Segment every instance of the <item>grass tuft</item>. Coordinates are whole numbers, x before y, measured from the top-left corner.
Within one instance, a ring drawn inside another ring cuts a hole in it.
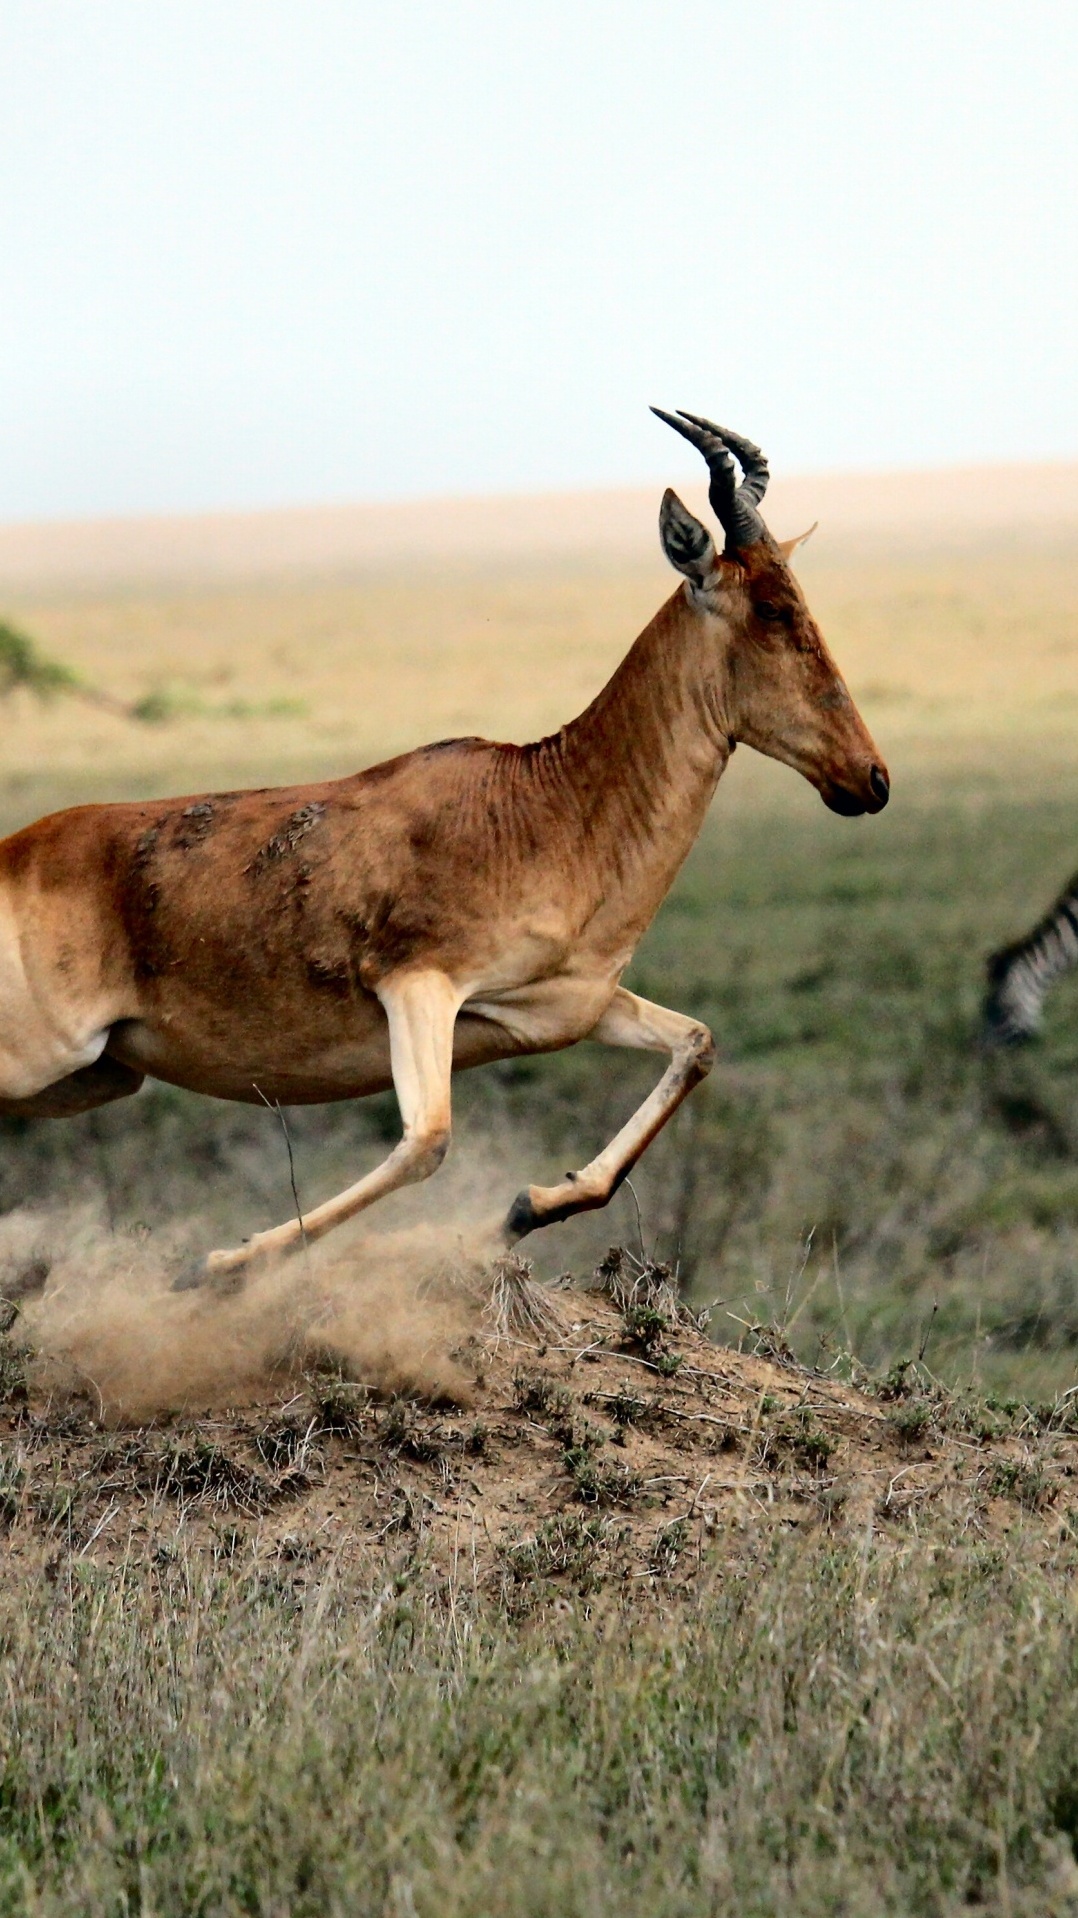
[[[366,1386],[331,1372],[313,1374],[307,1383],[316,1418],[318,1431],[352,1437],[366,1430],[371,1410],[371,1393]]]
[[[538,1418],[563,1423],[572,1418],[574,1400],[567,1388],[549,1374],[524,1369],[515,1372],[512,1382],[514,1408],[519,1412],[533,1415]]]
[[[555,1341],[563,1335],[564,1325],[561,1312],[552,1293],[532,1277],[533,1269],[530,1261],[516,1254],[507,1254],[495,1263],[491,1279],[489,1300],[484,1313],[495,1344],[512,1339],[540,1342]]]

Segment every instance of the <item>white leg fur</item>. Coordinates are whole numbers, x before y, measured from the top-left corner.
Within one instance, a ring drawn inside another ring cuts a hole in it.
[[[503,1232],[510,1245],[538,1227],[565,1219],[577,1212],[604,1206],[648,1146],[693,1087],[709,1072],[715,1054],[710,1032],[700,1022],[647,1001],[620,987],[588,1038],[610,1046],[659,1051],[669,1054],[671,1062],[659,1083],[618,1134],[592,1162],[553,1188],[529,1187],[516,1197]]]
[[[454,1024],[461,1001],[456,989],[445,975],[437,972],[414,972],[386,981],[377,993],[387,1015],[393,1078],[403,1125],[403,1137],[382,1164],[343,1192],[303,1216],[251,1237],[242,1247],[209,1253],[204,1270],[214,1278],[238,1271],[263,1256],[289,1251],[305,1240],[314,1241],[399,1187],[428,1178],[442,1162],[449,1145],[451,1122],[451,1074]]]

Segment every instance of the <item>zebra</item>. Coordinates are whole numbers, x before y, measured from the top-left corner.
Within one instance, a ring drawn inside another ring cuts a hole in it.
[[[988,986],[983,1009],[983,1042],[990,1047],[1022,1044],[1033,1038],[1040,1028],[1044,998],[1055,982],[1078,964],[1078,874],[1074,875],[1048,912],[1025,937],[998,950],[988,959],[986,968]]]

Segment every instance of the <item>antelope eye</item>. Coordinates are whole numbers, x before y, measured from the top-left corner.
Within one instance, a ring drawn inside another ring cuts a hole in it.
[[[781,623],[784,618],[784,613],[782,608],[770,602],[757,602],[754,609],[758,617],[762,620],[769,623]]]

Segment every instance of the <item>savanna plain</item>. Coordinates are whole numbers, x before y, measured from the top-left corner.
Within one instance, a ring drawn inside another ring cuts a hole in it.
[[[893,802],[876,820],[839,820],[790,772],[737,752],[698,844],[632,966],[630,986],[709,1022],[720,1062],[608,1209],[525,1243],[529,1261],[491,1264],[480,1230],[524,1183],[584,1162],[647,1091],[657,1063],[583,1047],[458,1079],[453,1152],[442,1173],[336,1241],[224,1298],[168,1289],[191,1255],[289,1215],[351,1182],[396,1136],[392,1100],[284,1112],[214,1105],[163,1086],[65,1124],[0,1121],[0,1525],[0,1912],[21,1913],[568,1915],[1078,1913],[1078,981],[1059,988],[1036,1046],[1002,1054],[978,1046],[984,956],[1027,927],[1078,865],[1078,513],[1047,532],[881,525],[822,535],[800,566],[808,597],[891,767]],[[48,700],[17,686],[0,705],[0,827],[67,804],[331,776],[450,733],[533,738],[583,706],[673,583],[660,560],[587,548],[341,563],[165,567],[82,580],[43,565],[6,578],[0,615],[78,678]]]

